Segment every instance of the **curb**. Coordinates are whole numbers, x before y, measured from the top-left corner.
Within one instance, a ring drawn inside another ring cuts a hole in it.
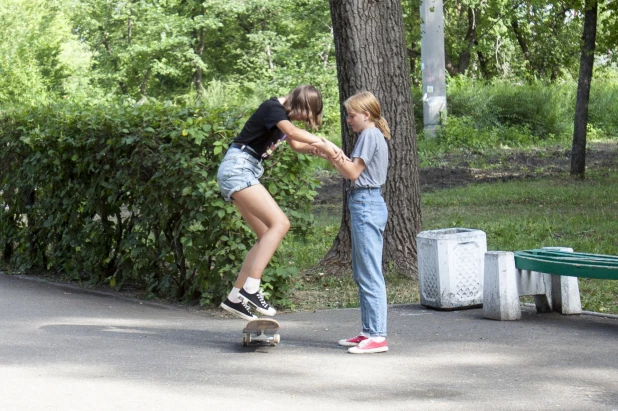
[[[182,307],[178,307],[161,303],[154,302],[131,297],[122,296],[112,292],[101,291],[88,289],[77,285],[63,283],[59,283],[40,278],[24,275],[11,275],[1,271],[0,274],[8,277],[17,278],[21,280],[35,282],[53,286],[59,288],[76,292],[76,293],[92,295],[102,297],[114,298],[123,301],[141,305],[145,305],[161,309],[176,310],[187,311],[187,309]]]
[[[185,307],[179,307],[140,299],[136,298],[123,296],[110,292],[101,291],[88,289],[80,286],[63,283],[58,283],[35,277],[24,275],[10,275],[0,270],[0,275],[16,278],[23,280],[41,283],[77,292],[83,294],[96,295],[94,296],[113,298],[132,303],[137,304],[150,306],[155,308],[184,311],[184,312],[192,310],[190,309]],[[614,319],[618,320],[618,315],[614,314],[586,311],[582,310],[581,315],[586,315]],[[536,308],[536,305],[531,303],[523,303],[522,306]],[[396,304],[393,306],[402,306],[409,305],[411,304]],[[347,308],[350,309],[358,309],[356,308]],[[321,311],[329,311],[327,310],[318,310]],[[194,311],[199,312],[199,310],[193,310]]]

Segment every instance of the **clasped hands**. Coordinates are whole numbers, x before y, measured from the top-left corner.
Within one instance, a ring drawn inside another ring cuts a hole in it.
[[[347,157],[339,147],[325,138],[323,137],[319,137],[321,141],[317,142],[311,144],[312,148],[310,153],[315,155],[329,160],[335,162],[344,163],[347,159]]]

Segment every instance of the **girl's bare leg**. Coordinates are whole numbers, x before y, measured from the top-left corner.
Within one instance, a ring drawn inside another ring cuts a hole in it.
[[[241,289],[248,276],[259,280],[290,226],[290,222],[287,217],[279,207],[265,187],[261,185],[254,185],[233,194],[234,203],[245,220],[258,237],[258,242],[254,245],[246,256],[234,286]]]
[[[257,236],[258,241],[254,244],[246,256],[243,263],[240,271],[234,284],[234,287],[240,289],[245,283],[248,277],[256,254],[257,254],[259,246],[259,242],[262,236],[267,230],[267,226],[258,219],[246,212],[240,212],[248,217],[243,217]],[[240,210],[243,206],[235,202],[236,207]]]

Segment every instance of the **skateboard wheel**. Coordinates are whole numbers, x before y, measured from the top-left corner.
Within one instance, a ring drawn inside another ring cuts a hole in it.
[[[280,341],[280,336],[279,334],[275,334],[273,337],[273,340],[275,344],[278,344]]]
[[[248,346],[251,341],[251,335],[249,334],[244,334],[243,339],[243,346],[246,347]]]

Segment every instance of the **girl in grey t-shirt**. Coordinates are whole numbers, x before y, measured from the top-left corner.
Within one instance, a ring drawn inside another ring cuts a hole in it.
[[[362,330],[357,336],[339,341],[340,345],[350,347],[348,353],[373,353],[389,351],[386,339],[387,321],[387,304],[385,283],[382,268],[383,235],[388,215],[387,207],[381,193],[381,187],[386,181],[388,165],[388,147],[385,139],[390,139],[390,130],[386,121],[381,115],[380,104],[373,94],[365,91],[356,94],[348,99],[344,104],[347,110],[347,121],[355,132],[359,135],[350,159],[336,160],[338,153],[331,143],[324,139],[319,143],[312,144],[329,156],[334,167],[346,178],[354,182],[348,200],[351,222],[352,248],[352,266],[354,279],[359,288]]]

